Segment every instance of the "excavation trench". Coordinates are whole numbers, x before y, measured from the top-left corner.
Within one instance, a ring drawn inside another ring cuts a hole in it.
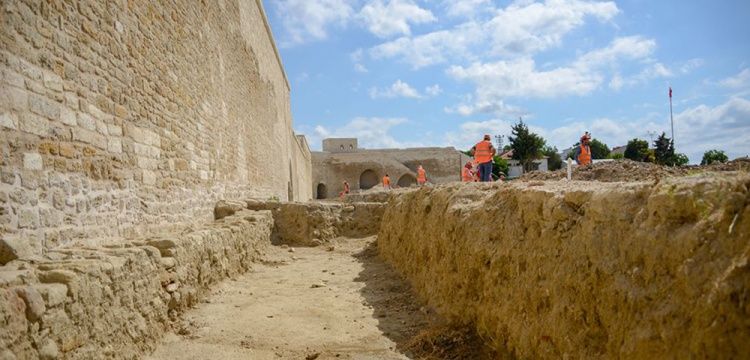
[[[389,193],[363,193],[343,203],[220,202],[214,211],[216,222],[171,236],[135,240],[102,248],[59,249],[35,260],[14,260],[0,270],[0,355],[21,358],[129,358],[176,359],[231,358],[382,359],[420,358],[443,359],[599,357],[651,358],[660,357],[738,358],[750,352],[750,174],[729,171],[630,183],[531,181],[497,184],[460,184]]]
[[[406,342],[429,325],[431,316],[416,300],[409,287],[390,266],[381,261],[377,255],[374,236],[362,239],[337,238],[325,247],[276,247],[269,252],[266,262],[257,265],[248,273],[223,283],[216,288],[203,304],[185,315],[181,326],[166,337],[150,358],[155,359],[276,359],[335,358],[406,359],[414,354],[405,348]]]

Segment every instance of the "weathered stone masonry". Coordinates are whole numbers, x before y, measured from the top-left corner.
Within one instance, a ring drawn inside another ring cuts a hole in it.
[[[79,359],[119,358],[134,359],[149,351],[164,332],[169,329],[182,311],[198,303],[212,285],[219,281],[245,272],[252,266],[252,262],[260,259],[270,243],[273,220],[270,211],[243,211],[217,222],[179,234],[124,242],[97,248],[92,247],[50,250],[44,258],[34,261],[15,260],[0,269],[0,359],[51,359],[56,358]]]
[[[93,246],[122,237],[134,237],[198,220],[209,220],[213,204],[220,198],[271,198],[303,200],[311,198],[311,164],[307,143],[292,133],[288,84],[259,1],[220,0],[171,3],[141,1],[55,1],[3,0],[0,17],[0,263],[21,256],[38,255],[49,249],[75,242]]]

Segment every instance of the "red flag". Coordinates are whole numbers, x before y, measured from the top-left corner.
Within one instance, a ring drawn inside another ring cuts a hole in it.
[[[671,100],[672,96],[672,90],[670,85],[669,90],[669,97]]]

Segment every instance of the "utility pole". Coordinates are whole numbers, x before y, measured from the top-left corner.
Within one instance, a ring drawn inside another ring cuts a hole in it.
[[[498,152],[498,153],[502,152],[503,148],[503,138],[506,136],[502,135],[495,135],[494,137],[496,141]]]
[[[672,98],[672,89],[670,84],[669,89],[669,96],[670,112],[671,132],[671,137],[672,145],[674,146],[675,141],[674,132],[673,115]]]
[[[656,131],[650,130],[651,131],[647,131],[647,135],[648,135],[650,139],[650,143],[649,145],[650,147],[653,142],[653,140],[657,133]]]

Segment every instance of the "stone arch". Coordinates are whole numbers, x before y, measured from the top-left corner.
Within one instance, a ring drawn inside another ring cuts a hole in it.
[[[320,182],[317,186],[316,193],[316,198],[319,199],[323,199],[327,198],[327,188],[325,184],[321,183]]]
[[[409,174],[403,174],[398,180],[397,185],[400,187],[409,187],[415,184],[416,184],[416,179],[413,175]]]
[[[360,175],[359,186],[360,184],[360,189],[364,190],[369,189],[377,185],[379,181],[377,174],[372,169],[367,169]]]

